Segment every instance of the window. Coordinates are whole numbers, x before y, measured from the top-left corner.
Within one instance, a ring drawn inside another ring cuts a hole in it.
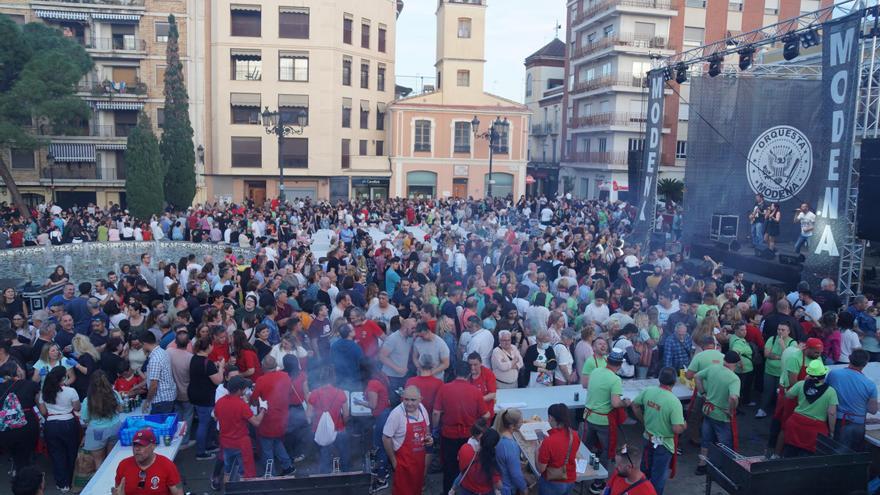
[[[587,45],[591,45],[595,43],[596,41],[597,35],[594,31],[593,33],[589,33],[587,37]]]
[[[528,75],[527,73],[526,86],[526,97],[530,97],[532,96],[533,86],[533,77],[531,73],[529,73]]]
[[[630,138],[628,141],[628,151],[643,151],[645,142],[644,138],[639,139],[635,138]]]
[[[743,5],[742,0],[730,0],[728,3],[728,10],[732,12],[741,12],[743,8]]]
[[[495,149],[495,153],[509,153],[509,137],[510,129],[509,125],[502,126]]]
[[[157,108],[157,111],[156,120],[158,128],[163,128],[165,119],[164,108]]]
[[[351,164],[350,155],[350,139],[342,139],[341,144],[341,168],[346,169],[350,168],[350,162]]]
[[[387,49],[386,47],[387,29],[381,24],[378,29],[378,52],[385,53]]]
[[[231,57],[232,79],[246,81],[246,80],[255,81],[261,80],[261,54],[260,50],[241,50],[237,49],[231,51]]]
[[[351,86],[352,64],[352,59],[347,56],[343,58],[342,83],[342,84],[346,86]]]
[[[486,174],[484,179],[486,188],[485,189],[488,195],[490,177],[493,182],[492,185],[492,197],[506,197],[513,194],[513,175],[499,172],[496,172],[492,174]]]
[[[472,19],[468,18],[458,18],[458,38],[471,38]]]
[[[307,82],[309,79],[309,54],[306,52],[289,52],[281,51],[279,54],[279,80],[286,81]]]
[[[137,84],[138,80],[137,67],[130,67],[116,66],[112,68],[112,81],[117,83],[121,82],[125,82],[127,86],[133,86]]]
[[[765,0],[764,7],[765,15],[777,15],[779,6],[779,0]]]
[[[655,36],[656,30],[656,24],[647,22],[635,22],[634,31],[636,41],[648,41],[652,40]]]
[[[231,137],[231,167],[252,167],[259,168],[262,164],[261,137]]]
[[[258,5],[233,5],[231,8],[231,35],[245,37],[261,37],[261,7]]]
[[[346,44],[352,44],[353,19],[349,18],[344,18],[343,25],[343,42]]]
[[[376,156],[383,156],[384,154],[384,141],[380,140],[376,140]]]
[[[471,122],[455,122],[454,133],[454,152],[459,153],[469,153],[471,150]]]
[[[286,124],[299,125],[299,118],[300,114],[304,114],[305,118],[305,126],[308,126],[309,118],[309,99],[308,95],[298,95],[278,94],[278,106],[280,114],[280,121]]]
[[[385,130],[385,125],[386,103],[377,103],[376,124],[376,130]]]
[[[701,8],[705,8],[706,6],[706,0],[686,0],[686,7]]]
[[[563,85],[563,79],[559,79],[551,78],[547,80],[547,90],[552,89]]]
[[[599,137],[601,138],[598,138],[598,151],[601,153],[607,152],[607,138],[603,137]]]
[[[13,169],[34,169],[35,165],[34,154],[33,150],[15,149],[11,149],[11,160]]]
[[[415,129],[414,150],[417,152],[431,152],[431,121],[425,120],[415,120]]]
[[[361,63],[360,80],[360,84],[361,88],[365,89],[369,89],[369,78],[370,66],[368,61],[362,61]]]
[[[457,85],[460,87],[469,87],[470,83],[470,71],[466,70],[458,70],[457,73]]]
[[[415,171],[411,172],[407,172],[406,178],[407,184],[407,196],[412,199],[427,199],[435,197],[437,182],[437,175],[435,172],[423,171]]]
[[[687,141],[680,140],[676,142],[676,148],[675,159],[687,159]]]
[[[309,39],[310,15],[308,7],[280,7],[279,12],[279,38],[305,39]]]
[[[366,100],[360,100],[360,129],[369,129],[370,102]]]
[[[681,121],[688,121],[689,119],[689,104],[687,103],[680,103],[679,108],[679,113],[678,120]]]
[[[691,44],[702,45],[704,37],[704,28],[698,27],[693,27],[685,26],[683,39],[685,44]]]
[[[590,153],[591,149],[591,138],[582,138],[577,141],[577,148],[578,152],[586,154]]]
[[[366,140],[360,140],[359,143],[359,155],[362,156],[367,156],[368,152],[368,141]]]
[[[379,64],[378,68],[377,81],[377,91],[385,91],[386,73],[386,68],[384,64]]]
[[[136,126],[138,121],[138,111],[116,111],[114,114],[114,135],[117,137],[127,137]]]
[[[296,138],[284,137],[281,142],[280,158],[285,168],[308,168],[308,138]]]
[[[613,25],[608,25],[603,28],[603,37],[608,38],[614,35],[615,30]]]
[[[362,22],[361,31],[361,47],[368,49],[370,48],[370,26],[369,22]]]
[[[342,109],[342,128],[351,128],[351,116],[352,98],[343,98]]]
[[[261,125],[261,95],[258,93],[230,93],[231,124],[238,124]]]
[[[158,43],[167,43],[170,24],[166,22],[155,22],[155,41]]]

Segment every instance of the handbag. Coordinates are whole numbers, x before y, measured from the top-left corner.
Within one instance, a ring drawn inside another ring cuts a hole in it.
[[[447,495],[456,495],[458,488],[461,484],[462,480],[466,477],[470,469],[473,464],[479,453],[475,451],[474,455],[463,473],[456,478],[453,485],[449,491]]]
[[[569,444],[565,458],[565,460],[561,467],[552,467],[548,466],[545,471],[546,479],[549,481],[567,481],[568,477],[567,472],[567,465],[571,453],[573,441],[573,437],[570,430],[568,432]]]

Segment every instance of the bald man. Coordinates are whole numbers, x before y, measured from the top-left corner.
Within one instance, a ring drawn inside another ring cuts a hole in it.
[[[383,429],[383,446],[394,469],[392,495],[404,495],[421,493],[424,486],[426,458],[426,448],[433,444],[428,413],[421,403],[421,394],[417,386],[409,386],[404,389],[401,403],[391,411]]]

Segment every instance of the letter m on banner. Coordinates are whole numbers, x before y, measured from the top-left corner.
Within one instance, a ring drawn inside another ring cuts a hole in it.
[[[641,191],[635,192],[638,210],[638,214],[634,224],[634,239],[638,242],[646,240],[648,233],[654,230],[657,183],[659,170],[663,124],[664,89],[665,81],[663,69],[656,69],[648,72],[648,82],[649,86],[644,153],[642,176],[644,180],[642,181],[643,187]]]

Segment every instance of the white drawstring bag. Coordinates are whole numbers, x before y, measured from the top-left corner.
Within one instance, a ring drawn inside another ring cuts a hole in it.
[[[334,423],[329,413],[329,412],[324,411],[320,417],[314,437],[315,442],[320,446],[324,447],[333,444],[336,438],[337,434]]]

